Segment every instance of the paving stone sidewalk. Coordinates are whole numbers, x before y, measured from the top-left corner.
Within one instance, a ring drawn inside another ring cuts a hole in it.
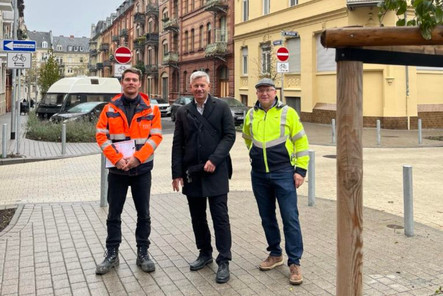
[[[214,280],[217,267],[215,263],[197,272],[190,272],[188,263],[197,256],[186,200],[181,194],[158,194],[151,197],[152,227],[150,252],[156,263],[156,272],[149,274],[144,273],[135,265],[136,253],[134,233],[136,215],[132,200],[127,202],[122,219],[123,241],[120,250],[121,266],[104,276],[95,276],[95,265],[102,260],[106,230],[106,208],[100,208],[98,202],[27,204],[19,206],[19,218],[0,235],[0,295],[225,295],[335,295],[336,262],[335,255],[336,245],[335,202],[319,199],[314,207],[307,207],[306,197],[300,197],[299,204],[305,251],[302,261],[304,283],[300,286],[288,285],[288,268],[284,265],[266,273],[258,270],[258,263],[267,256],[264,237],[252,192],[235,191],[230,194],[229,204],[233,242],[233,260],[230,265],[232,279],[225,285],[216,284]],[[403,225],[400,217],[365,208],[364,213],[364,262],[363,273],[364,295],[432,295],[443,283],[443,260],[441,244],[443,240],[443,233],[417,223],[414,237],[408,239],[400,229],[389,228],[388,225]]]

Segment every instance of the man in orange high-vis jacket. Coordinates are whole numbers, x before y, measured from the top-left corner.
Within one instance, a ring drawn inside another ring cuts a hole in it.
[[[104,107],[97,124],[96,140],[104,154],[115,167],[109,169],[108,182],[108,193],[107,198],[109,205],[107,220],[107,231],[105,259],[96,268],[96,274],[105,274],[119,264],[118,249],[121,242],[121,215],[125,201],[128,188],[130,186],[137,214],[137,222],[135,234],[137,249],[137,258],[136,263],[144,272],[151,272],[155,270],[154,262],[149,258],[148,249],[150,244],[149,237],[151,230],[151,223],[149,206],[151,182],[151,171],[153,167],[154,152],[162,140],[161,114],[157,106],[151,105],[147,95],[139,92],[141,84],[141,73],[138,69],[130,68],[124,71],[121,79],[122,93],[113,98],[111,102]],[[132,156],[126,157],[117,149],[115,143],[132,139],[135,143],[135,151]]]

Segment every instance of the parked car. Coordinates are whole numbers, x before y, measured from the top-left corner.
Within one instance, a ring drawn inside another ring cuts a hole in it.
[[[75,105],[66,111],[54,114],[50,119],[51,122],[65,122],[79,120],[95,121],[99,116],[104,107],[108,102],[86,102]]]
[[[169,116],[170,114],[170,106],[166,99],[158,98],[150,98],[151,104],[156,105],[158,106],[161,113],[161,116]]]
[[[192,97],[188,97],[184,96],[182,97],[180,97],[174,101],[170,108],[171,116],[171,120],[174,121],[175,121],[176,117],[176,113],[179,108],[191,102],[192,101]]]
[[[231,110],[232,115],[234,119],[235,125],[239,125],[243,123],[244,119],[244,116],[247,112],[249,108],[242,103],[238,100],[232,97],[222,97],[218,99],[220,99],[228,103],[229,106]]]

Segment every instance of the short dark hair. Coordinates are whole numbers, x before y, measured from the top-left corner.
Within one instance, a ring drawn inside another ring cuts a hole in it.
[[[129,73],[137,74],[139,76],[139,80],[142,80],[142,73],[139,69],[135,68],[128,68],[124,70],[122,74],[122,81],[124,78],[126,73],[131,72]]]

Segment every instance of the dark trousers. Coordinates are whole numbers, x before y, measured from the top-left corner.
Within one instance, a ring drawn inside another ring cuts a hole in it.
[[[211,235],[208,225],[206,213],[206,209],[207,201],[209,201],[209,205],[214,228],[216,243],[216,247],[219,253],[218,257],[216,259],[217,264],[230,261],[232,259],[231,248],[232,243],[230,226],[227,203],[227,194],[208,197],[195,197],[187,196],[196,243],[197,248],[199,249],[201,254],[212,256]]]
[[[132,176],[113,174],[112,173],[108,174],[108,193],[107,198],[109,205],[107,221],[107,232],[106,247],[109,248],[119,247],[121,240],[121,216],[126,198],[128,188],[130,185],[134,203],[137,213],[137,222],[135,235],[137,247],[149,247],[150,244],[149,237],[151,230],[151,223],[149,206],[150,200],[151,176],[151,172],[140,175]]]

